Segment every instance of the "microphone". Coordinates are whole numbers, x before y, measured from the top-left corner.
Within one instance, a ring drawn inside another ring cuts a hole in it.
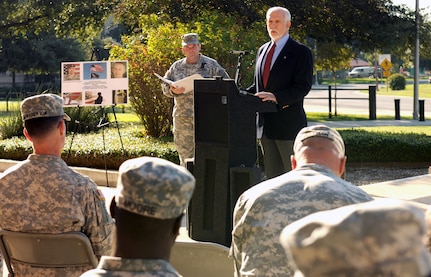
[[[228,53],[232,54],[241,55],[246,55],[250,54],[250,51],[248,50],[233,50]]]

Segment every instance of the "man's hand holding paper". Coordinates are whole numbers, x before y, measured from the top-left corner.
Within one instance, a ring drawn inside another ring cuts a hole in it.
[[[183,87],[179,87],[172,84],[170,86],[171,91],[175,94],[183,94],[185,92],[185,88]]]

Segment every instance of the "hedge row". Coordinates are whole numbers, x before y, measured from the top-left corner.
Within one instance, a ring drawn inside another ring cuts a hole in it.
[[[163,140],[145,137],[140,127],[133,126],[122,129],[108,128],[87,134],[69,135],[63,153],[63,157],[69,165],[105,169],[105,163],[107,169],[117,169],[122,162],[127,159],[142,156],[156,156],[178,163],[178,156],[171,138]],[[423,134],[388,133],[368,132],[364,130],[350,130],[339,130],[345,142],[348,159],[348,163],[431,163],[431,137]],[[31,144],[22,137],[0,140],[0,159],[24,160],[31,151]]]
[[[431,164],[431,137],[424,134],[408,133],[373,132],[368,132],[364,130],[341,130],[339,131],[345,142],[346,148],[346,154],[348,157],[348,162],[363,163],[388,163],[392,162],[405,163],[422,163],[427,162]]]

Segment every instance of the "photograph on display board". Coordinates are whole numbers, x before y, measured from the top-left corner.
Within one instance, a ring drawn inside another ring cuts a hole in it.
[[[127,78],[127,63],[122,61],[118,61],[114,62],[111,62],[111,78]]]
[[[112,92],[112,96],[114,101],[113,104],[127,104],[128,97],[127,94],[127,90],[113,90]]]
[[[80,63],[65,63],[67,64],[63,64],[63,78],[61,78],[65,81],[73,81],[80,80],[80,77],[81,67]]]
[[[63,97],[64,105],[67,106],[71,106],[82,105],[82,93],[80,92],[65,92],[64,94],[63,92]]]
[[[84,63],[84,80],[95,79],[106,79],[107,77],[106,68],[106,64],[105,62],[101,62],[99,63]]]
[[[85,104],[87,105],[96,104],[100,105],[101,104],[107,104],[103,102],[104,99],[101,91],[94,90],[96,91],[86,91],[84,92],[85,96]]]

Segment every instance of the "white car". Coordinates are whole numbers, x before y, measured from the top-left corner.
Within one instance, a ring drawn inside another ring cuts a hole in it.
[[[366,77],[370,77],[374,76],[374,67],[356,67],[352,69],[348,74],[350,78],[357,78]]]

